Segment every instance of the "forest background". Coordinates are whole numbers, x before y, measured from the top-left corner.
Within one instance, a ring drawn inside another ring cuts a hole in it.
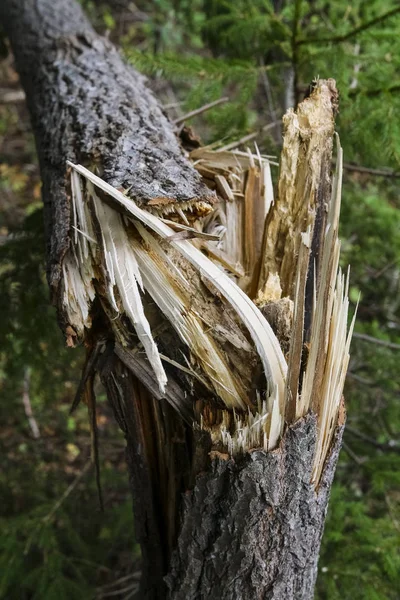
[[[400,317],[400,12],[399,1],[291,0],[137,0],[81,1],[97,30],[119,45],[129,61],[150,78],[150,84],[171,119],[177,121],[199,107],[224,98],[211,109],[186,120],[205,143],[227,146],[242,140],[241,146],[279,157],[282,136],[281,119],[286,110],[304,98],[314,77],[335,77],[341,95],[337,129],[344,149],[345,165],[341,227],[343,266],[351,265],[351,301],[361,298],[345,392],[348,416],[342,453],[334,484],[320,559],[317,600],[397,600],[400,588],[400,407],[399,399]],[[124,441],[114,422],[103,392],[98,389],[101,473],[105,512],[99,510],[94,472],[90,463],[90,432],[84,406],[72,418],[68,413],[78,382],[83,353],[66,349],[52,309],[45,280],[40,179],[28,114],[8,46],[0,32],[0,440],[2,463],[0,478],[0,597],[9,600],[126,599],[135,597],[140,569],[124,456]]]

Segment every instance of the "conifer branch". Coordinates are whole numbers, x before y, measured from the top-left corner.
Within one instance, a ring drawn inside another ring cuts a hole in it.
[[[391,94],[396,93],[400,91],[400,83],[398,83],[393,85],[386,88],[368,89],[354,89],[349,92],[349,97],[355,97],[356,95],[361,94],[367,97],[376,97],[382,94],[388,93]]]
[[[400,178],[400,172],[393,171],[382,168],[378,169],[366,167],[358,165],[354,165],[349,163],[344,163],[343,166],[344,170],[356,172],[363,173],[371,175],[392,178]]]
[[[180,117],[174,121],[174,124],[177,125],[181,124],[185,121],[201,114],[213,108],[229,101],[229,97],[223,97],[202,106]]]
[[[367,342],[386,347],[392,349],[396,350],[400,350],[400,344],[392,342],[391,342],[362,333],[355,333],[354,332],[353,337]]]
[[[350,434],[371,445],[380,450],[385,451],[400,452],[400,446],[398,441],[392,439],[385,443],[378,442],[377,440],[352,427],[348,425],[346,427],[346,433],[350,433]]]
[[[400,5],[388,11],[366,22],[346,33],[341,35],[330,37],[313,38],[307,39],[302,39],[297,41],[297,45],[321,44],[330,43],[339,43],[347,40],[370,28],[377,24],[381,23],[388,18],[397,14],[400,12]]]

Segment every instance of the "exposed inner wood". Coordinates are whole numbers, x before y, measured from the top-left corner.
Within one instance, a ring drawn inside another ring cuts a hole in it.
[[[342,300],[335,301],[335,289],[340,296],[343,283],[334,284],[338,267],[339,245],[337,237],[341,171],[337,174],[331,199],[330,169],[336,94],[333,82],[317,82],[312,96],[301,104],[296,114],[288,112],[277,202],[273,203],[266,158],[258,154],[214,151],[198,148],[191,155],[198,170],[206,174],[208,182],[214,181],[218,200],[214,212],[202,218],[194,217],[191,226],[180,224],[185,230],[174,234],[163,219],[144,212],[128,197],[87,170],[72,164],[71,189],[73,212],[74,246],[64,262],[65,282],[64,308],[70,313],[67,323],[75,329],[78,340],[90,322],[90,306],[98,292],[117,340],[133,354],[143,347],[163,395],[168,381],[165,361],[204,387],[210,397],[198,414],[202,428],[209,431],[214,447],[234,453],[260,447],[271,451],[279,441],[286,423],[304,416],[311,406],[320,414],[319,407],[333,402],[337,414],[342,387],[334,396],[321,397],[324,389],[332,385],[332,370],[326,371],[326,359],[333,361],[331,369],[345,370],[347,341],[329,355],[329,326],[333,318],[346,320],[348,302],[345,289]],[[174,329],[183,345],[180,360],[166,354],[162,361],[151,331],[163,322]],[[258,264],[262,265],[256,302],[262,313],[232,281],[253,296]],[[321,438],[331,439],[335,421],[321,422]],[[194,404],[194,381],[185,392],[185,404]],[[152,298],[161,313],[151,311],[144,292]],[[271,264],[271,238],[277,247]],[[172,213],[173,202],[164,202],[164,209]],[[260,225],[264,220],[265,226],[263,246]],[[262,315],[266,316],[277,337],[273,335]],[[312,316],[307,320],[307,305],[311,306]],[[210,262],[196,248],[208,252]],[[328,448],[326,444],[318,449],[326,455]],[[259,335],[259,327],[265,328],[265,337]],[[188,221],[179,209],[176,216]],[[287,370],[284,353],[289,361],[289,376]],[[277,260],[283,247],[283,261]],[[126,315],[130,324],[117,315]],[[205,237],[196,240],[196,232]],[[181,415],[191,409],[184,406]],[[311,351],[305,355],[306,343]]]
[[[301,235],[309,229],[314,236],[314,225],[319,205],[325,214],[330,193],[330,179],[334,125],[334,118],[337,108],[337,91],[333,80],[317,81],[311,96],[300,104],[296,112],[289,110],[283,119],[285,133],[281,156],[278,192],[278,198],[266,221],[262,262],[258,288],[265,293],[269,275],[278,273],[283,295],[293,298],[298,254],[300,245]],[[322,222],[317,234],[319,238],[323,229]]]

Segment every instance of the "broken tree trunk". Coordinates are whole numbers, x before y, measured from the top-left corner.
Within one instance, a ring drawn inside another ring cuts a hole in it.
[[[186,154],[142,76],[129,67],[107,41],[96,35],[74,0],[2,0],[0,16],[11,43],[31,114],[42,173],[50,289],[68,345],[84,342],[88,353],[73,408],[84,398],[89,408],[94,443],[97,439],[93,379],[99,373],[116,418],[126,438],[137,531],[143,554],[142,599],[312,599],[320,544],[344,423],[342,392],[349,352],[347,284],[338,268],[339,246],[337,232],[340,207],[342,149],[337,141],[336,172],[332,180],[331,168],[337,93],[333,80],[317,81],[310,97],[286,115],[278,197],[274,202],[269,160],[258,153],[215,151],[200,147]]]

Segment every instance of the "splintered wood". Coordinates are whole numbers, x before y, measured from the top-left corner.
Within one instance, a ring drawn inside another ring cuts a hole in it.
[[[342,152],[337,138],[336,171],[332,182],[331,171],[337,93],[333,79],[317,81],[310,96],[284,117],[284,136],[277,196],[275,201],[269,160],[255,148],[255,153],[198,148],[189,157],[207,185],[216,192],[218,202],[212,207],[199,201],[139,209],[134,199],[114,188],[82,166],[70,163],[72,211],[71,247],[64,261],[64,306],[76,339],[83,340],[94,319],[93,303],[97,297],[116,342],[117,353],[148,389],[155,390],[137,357],[142,353],[163,397],[210,434],[214,448],[235,455],[257,447],[271,450],[278,445],[285,427],[312,411],[318,415],[318,436],[312,479],[317,486],[337,426],[354,319],[348,332],[348,279],[339,270],[340,244],[338,238],[342,168]],[[168,381],[184,390],[171,400]]]
[[[83,202],[83,207],[75,208],[75,213],[84,215],[78,222],[79,237],[70,254],[88,257],[82,267],[82,276],[79,268],[66,274],[74,281],[74,290],[84,289],[83,276],[87,272],[96,273],[98,296],[107,315],[117,340],[125,347],[133,346],[132,351],[137,352],[130,328],[119,315],[125,315],[129,320],[145,352],[162,392],[165,387],[165,371],[160,365],[160,355],[155,355],[155,344],[141,298],[136,295],[137,285],[146,291],[159,308],[190,352],[193,370],[199,369],[208,393],[212,392],[217,402],[230,409],[252,409],[252,376],[260,360],[265,377],[262,382],[262,390],[270,390],[271,395],[283,396],[287,366],[279,344],[268,322],[244,292],[220,269],[188,241],[176,238],[172,229],[158,217],[137,207],[134,202],[83,167],[69,163],[73,170],[82,176],[79,194],[72,193],[73,203]],[[76,328],[77,336],[84,334],[84,317],[88,309],[84,304],[81,308],[82,328]],[[103,201],[93,187],[108,194],[108,202],[113,201],[113,209]],[[96,222],[91,230],[87,225],[92,204],[94,208],[91,213]],[[66,290],[64,300],[65,307],[68,312],[70,290]],[[142,304],[133,309],[128,300],[133,294],[136,302]],[[71,317],[76,324],[76,304]],[[193,395],[188,394],[187,402],[193,402]]]
[[[203,230],[209,233],[217,233],[221,236],[218,242],[204,242],[200,244],[201,249],[236,278],[236,282],[251,298],[258,276],[258,272],[261,256],[265,219],[274,200],[269,159],[257,153],[234,151],[215,151],[205,148],[198,148],[190,154],[194,165],[211,189],[215,189],[219,198],[219,205],[202,223]]]

